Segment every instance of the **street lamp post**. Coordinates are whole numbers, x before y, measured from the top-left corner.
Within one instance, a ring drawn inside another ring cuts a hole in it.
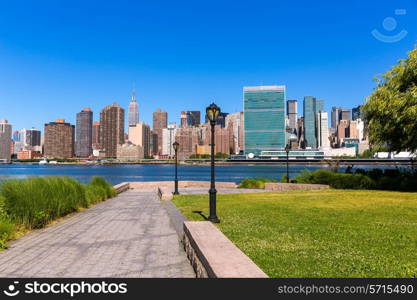
[[[216,214],[216,196],[217,192],[215,186],[215,161],[214,157],[215,153],[215,125],[218,117],[220,113],[220,108],[213,103],[206,108],[206,113],[211,125],[211,181],[209,193],[209,201],[210,211],[209,215],[208,220],[214,223],[219,223],[220,221]]]
[[[175,141],[173,144],[173,146],[175,153],[175,181],[174,195],[178,195],[179,194],[178,187],[178,155],[179,143]]]
[[[286,170],[287,178],[286,180],[288,184],[289,182],[289,155],[290,147],[288,143],[285,148],[286,154]]]

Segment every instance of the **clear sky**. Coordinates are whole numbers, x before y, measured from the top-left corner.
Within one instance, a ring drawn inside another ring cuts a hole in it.
[[[8,119],[15,129],[35,127],[43,130],[44,123],[60,118],[75,123],[75,114],[85,107],[92,107],[95,120],[104,106],[116,102],[127,109],[133,82],[136,87],[141,119],[148,123],[152,121],[152,112],[158,108],[168,111],[170,121],[178,122],[180,110],[203,110],[213,100],[226,112],[242,111],[242,86],[284,84],[287,88],[287,99],[297,99],[299,103],[299,114],[302,114],[302,100],[305,95],[311,95],[324,99],[327,110],[336,105],[348,108],[361,104],[374,87],[373,77],[384,72],[417,44],[417,1],[327,1],[261,0],[217,1],[77,1],[0,1],[0,119]],[[388,37],[395,37],[405,30],[406,35],[396,42],[388,43],[374,37],[370,32],[374,29]]]

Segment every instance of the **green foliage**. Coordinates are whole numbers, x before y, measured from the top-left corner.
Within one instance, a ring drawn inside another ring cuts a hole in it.
[[[96,177],[98,176],[94,177],[93,177],[90,182],[90,185],[97,186],[103,188],[106,192],[107,198],[109,198],[113,197],[117,194],[115,190],[112,185],[107,182],[107,181],[100,177]]]
[[[417,215],[417,194],[404,192],[355,190],[342,190],[328,189],[317,191],[285,191],[274,193],[218,194],[217,210],[221,223],[216,225],[229,239],[271,277],[291,277],[302,278],[322,277],[326,278],[339,277],[417,277],[417,254],[415,250],[417,243],[416,225]],[[203,221],[202,215],[192,212],[201,211],[206,217],[209,212],[208,195],[180,195],[174,197],[173,202],[189,220]]]
[[[261,178],[256,178],[250,179],[252,178],[247,178],[241,181],[239,184],[238,188],[242,188],[259,189],[264,189],[265,187],[265,183],[272,182],[276,182],[278,181],[274,179],[259,177]]]
[[[387,190],[410,191],[417,191],[417,172],[410,170],[388,169],[372,169],[370,170],[356,169],[354,174],[337,173],[327,170],[319,170],[312,172],[307,171],[302,173],[292,180],[297,183],[321,184],[325,184],[329,185],[333,188],[340,189],[374,189]]]
[[[369,133],[370,143],[374,145],[387,145],[390,151],[400,151],[404,150],[413,151],[417,150],[417,48],[408,53],[408,58],[402,60],[383,75],[377,79],[378,85],[361,110],[366,121],[366,127]]]

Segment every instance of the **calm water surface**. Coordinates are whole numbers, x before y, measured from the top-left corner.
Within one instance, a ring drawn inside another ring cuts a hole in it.
[[[7,165],[0,165],[0,180],[9,179],[21,179],[33,176],[68,176],[73,177],[86,184],[93,176],[101,176],[113,184],[129,181],[168,181],[174,179],[174,165],[149,165],[147,164],[141,165],[53,165],[5,164]],[[216,181],[240,182],[242,179],[250,177],[265,177],[279,179],[286,173],[286,165],[231,165],[227,166],[216,166]],[[191,180],[206,181],[210,180],[210,166],[179,166],[178,171],[180,180]],[[290,166],[290,177],[294,177],[303,171],[308,170],[312,171],[322,167],[320,166]]]

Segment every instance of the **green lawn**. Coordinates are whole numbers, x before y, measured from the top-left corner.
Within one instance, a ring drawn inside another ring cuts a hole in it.
[[[218,215],[221,220],[217,227],[262,269],[271,277],[417,277],[417,193],[352,190],[324,190],[322,191],[292,191],[275,193],[237,194],[218,195]],[[204,215],[208,216],[208,195],[182,195],[174,197],[174,202],[189,220],[203,220],[202,216],[192,211],[202,211]]]

